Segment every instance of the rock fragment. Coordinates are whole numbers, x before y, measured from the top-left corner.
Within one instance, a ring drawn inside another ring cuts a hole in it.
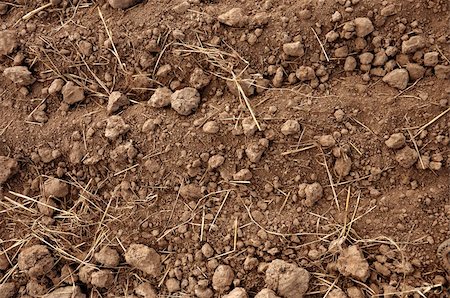
[[[315,183],[309,184],[306,186],[304,190],[306,199],[305,201],[305,205],[309,207],[313,206],[316,202],[322,198],[323,194],[323,189],[320,183],[316,182]]]
[[[221,292],[226,291],[232,283],[234,278],[234,273],[232,269],[229,265],[219,265],[214,272],[212,279],[212,285],[215,290]]]
[[[292,120],[288,120],[281,126],[281,130],[282,134],[286,136],[298,133],[300,132],[300,125],[298,121],[296,120],[294,120],[290,119]]]
[[[46,197],[50,197],[63,198],[68,195],[69,191],[69,185],[59,179],[55,178],[51,178],[47,180],[46,180],[43,185],[43,196]]]
[[[434,68],[434,70],[435,74],[438,79],[450,79],[450,65],[436,65]]]
[[[131,244],[127,250],[125,254],[125,259],[128,264],[138,269],[151,276],[156,277],[160,276],[161,270],[161,260],[159,255],[154,249],[142,244]]]
[[[407,146],[402,149],[398,151],[395,157],[400,166],[405,167],[403,168],[408,168],[412,167],[419,157],[417,151],[412,148],[408,146]]]
[[[425,44],[425,39],[421,36],[414,36],[410,38],[409,39],[402,42],[402,53],[405,54],[411,54],[425,47],[426,43]]]
[[[9,67],[4,69],[3,75],[14,83],[20,86],[27,86],[33,84],[36,80],[26,66],[12,66],[14,67]]]
[[[310,275],[308,271],[295,265],[284,261],[279,259],[276,259],[270,263],[266,271],[265,281],[268,288],[274,290],[279,296],[287,298],[302,298],[308,290],[309,285]]]
[[[107,107],[107,111],[108,115],[110,115],[117,111],[122,107],[128,105],[130,102],[127,96],[124,94],[118,91],[113,91],[109,96]]]
[[[288,43],[283,44],[283,51],[286,55],[294,57],[303,57],[305,52],[303,44],[299,41],[296,42]]]
[[[11,54],[16,48],[18,46],[17,41],[17,33],[11,30],[3,30],[5,31],[0,31],[0,57],[3,56]]]
[[[334,167],[334,170],[338,177],[341,178],[345,177],[350,174],[352,163],[352,161],[350,157],[346,156],[342,156],[342,157],[336,159]]]
[[[110,5],[112,7],[116,9],[127,9],[139,3],[142,0],[108,0],[108,2]]]
[[[171,97],[173,93],[169,88],[165,87],[160,87],[155,90],[155,91],[153,95],[151,96],[149,101],[149,105],[155,108],[162,108],[170,105],[171,103]]]
[[[404,146],[405,142],[406,142],[406,138],[403,133],[395,133],[390,136],[388,140],[385,141],[386,146],[392,149],[398,149]]]
[[[364,37],[373,32],[374,31],[374,27],[370,19],[369,19],[365,17],[361,17],[359,18],[355,18],[354,22],[355,26],[355,31],[357,36],[360,37]]]
[[[0,156],[0,186],[3,184],[14,175],[18,172],[19,168],[19,164],[18,163],[15,159],[4,156]]]
[[[261,138],[257,143],[255,142],[248,145],[245,151],[246,154],[249,159],[252,163],[256,163],[259,162],[262,156],[265,151],[269,146],[269,142],[266,138]]]
[[[218,21],[228,26],[237,27],[242,27],[246,25],[248,21],[248,19],[243,10],[244,9],[238,8],[233,8],[228,11],[218,16]]]
[[[70,105],[73,104],[83,101],[85,98],[84,89],[81,87],[76,85],[71,81],[70,81],[66,83],[62,89],[63,99],[64,102]]]
[[[344,276],[349,277],[349,276],[363,282],[365,282],[369,276],[369,265],[364,257],[362,252],[358,246],[352,245],[342,251],[339,256],[337,262],[337,268],[340,273]]]
[[[44,275],[48,273],[52,268],[54,264],[54,260],[46,246],[40,245],[35,245],[30,247],[23,249],[20,253],[18,257],[18,266],[20,270],[25,272],[28,276],[32,278],[36,278]]]
[[[205,123],[202,128],[204,132],[210,134],[214,134],[218,133],[220,129],[219,124],[215,121],[209,121]]]
[[[195,68],[190,77],[190,85],[195,88],[197,89],[201,89],[207,86],[210,82],[210,76],[207,75],[202,69],[197,67],[198,68]]]
[[[222,297],[224,298],[248,298],[248,297],[247,293],[245,289],[240,287],[236,287],[238,288],[235,288],[230,292],[226,295]]]
[[[254,298],[280,298],[280,297],[276,295],[276,294],[273,290],[265,288],[266,289],[263,289],[259,292],[258,292]]]
[[[181,115],[187,116],[195,112],[199,105],[201,100],[199,92],[194,88],[190,87],[186,87],[173,93],[171,96],[171,105],[174,110]]]
[[[119,253],[114,249],[107,246],[104,246],[100,251],[94,254],[94,257],[96,261],[104,266],[111,267],[116,267],[119,265],[120,259]]]
[[[192,184],[182,185],[180,188],[179,192],[181,197],[185,199],[200,199],[203,195],[201,189],[201,188],[198,184],[194,183],[190,183]]]
[[[407,63],[405,67],[409,74],[410,79],[414,81],[421,78],[425,75],[426,69],[422,66],[416,63]]]
[[[407,86],[409,79],[409,74],[407,70],[405,69],[395,69],[384,76],[382,80],[390,86],[401,90],[404,90]]]
[[[50,95],[55,94],[61,91],[64,85],[64,81],[61,79],[57,78],[51,83],[48,89],[48,92]]]

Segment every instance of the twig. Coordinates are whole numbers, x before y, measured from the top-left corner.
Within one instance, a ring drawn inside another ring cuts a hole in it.
[[[422,131],[435,122],[443,116],[450,111],[450,107],[448,108],[440,114],[435,117],[430,121],[421,127],[418,131],[414,136],[415,137],[419,135]]]
[[[50,2],[37,8],[32,11],[31,11],[23,16],[22,16],[21,20],[23,20],[25,21],[31,18],[38,13],[43,10],[44,10],[49,7],[52,6],[52,3]]]
[[[113,46],[113,53],[119,63],[119,65],[122,71],[126,72],[124,66],[121,61],[120,56],[119,56],[113,40],[112,35],[112,34],[108,28],[105,21],[102,13],[100,7],[98,7],[98,12],[104,26],[108,36],[111,42],[112,48]]]
[[[311,149],[318,146],[316,145],[318,144],[314,144],[312,145],[306,146],[306,147],[293,150],[287,151],[280,154],[283,156],[297,153]]]
[[[311,27],[311,29],[313,32],[315,36],[319,43],[323,53],[324,53],[325,57],[328,63],[330,60],[321,41],[317,34],[315,30]]]

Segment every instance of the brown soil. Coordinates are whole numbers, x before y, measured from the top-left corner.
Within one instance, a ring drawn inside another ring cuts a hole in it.
[[[0,297],[325,297],[449,297],[450,275],[450,5],[447,0],[387,1],[332,0],[184,1],[82,0],[42,1],[0,1],[0,105]]]

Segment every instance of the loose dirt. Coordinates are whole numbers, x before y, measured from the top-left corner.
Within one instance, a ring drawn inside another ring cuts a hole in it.
[[[256,298],[339,297],[450,297],[450,5],[447,0],[387,1],[331,0],[263,0],[259,1],[140,0],[9,0],[0,2],[0,297],[143,297]]]

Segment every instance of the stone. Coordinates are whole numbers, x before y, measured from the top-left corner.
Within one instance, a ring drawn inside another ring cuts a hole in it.
[[[201,250],[203,254],[206,258],[211,258],[214,254],[214,250],[209,243],[205,243],[202,247]]]
[[[252,174],[250,170],[248,169],[242,169],[233,175],[233,179],[236,181],[247,181],[251,180],[252,176]]]
[[[243,10],[244,9],[238,8],[233,8],[228,11],[218,16],[218,20],[219,22],[228,26],[237,27],[243,27],[247,24],[248,20],[248,19]]]
[[[398,151],[395,157],[400,166],[405,167],[403,168],[408,168],[412,167],[419,157],[417,151],[408,146],[407,146],[402,149]]]
[[[139,3],[142,0],[108,0],[108,2],[110,5],[112,7],[116,9],[127,9]]]
[[[165,283],[167,289],[169,293],[174,293],[180,291],[181,287],[180,286],[180,282],[175,278],[168,278]]]
[[[190,183],[192,184],[182,185],[180,188],[179,192],[181,197],[185,199],[197,200],[203,197],[202,191],[200,186],[199,185],[195,183]]]
[[[199,105],[201,100],[199,92],[194,88],[190,87],[186,87],[173,93],[171,96],[171,106],[178,114],[182,115],[187,116],[195,112]]]
[[[352,161],[350,157],[344,155],[344,156],[341,157],[336,159],[334,167],[334,170],[338,177],[341,178],[348,176],[350,174],[352,163]]]
[[[208,161],[208,168],[211,170],[218,168],[224,163],[225,159],[222,155],[212,155]]]
[[[288,43],[283,44],[283,51],[286,55],[296,57],[303,57],[305,52],[303,44],[299,41],[296,42]]]
[[[337,143],[336,142],[335,138],[331,135],[323,135],[318,138],[318,143],[323,147],[328,148],[333,146]]]
[[[385,141],[386,146],[392,149],[398,149],[404,146],[406,142],[406,138],[403,133],[395,133],[390,136],[389,139]]]
[[[128,264],[138,269],[151,276],[155,277],[159,277],[161,270],[161,260],[160,256],[154,249],[142,244],[131,244],[127,250],[125,254],[125,259]]]
[[[276,294],[273,290],[265,288],[263,289],[257,293],[254,298],[280,298],[280,297],[276,295]]]
[[[338,270],[343,276],[347,277],[351,277],[363,282],[365,282],[369,276],[370,272],[369,269],[369,265],[362,252],[360,248],[356,245],[352,245],[342,251],[339,256],[336,265]]]
[[[280,296],[286,298],[303,298],[308,289],[310,279],[310,275],[308,271],[296,265],[279,259],[274,259],[268,266],[266,273],[265,280],[267,288],[275,291]]]
[[[64,102],[70,105],[73,104],[83,101],[85,98],[84,89],[81,87],[76,85],[71,81],[70,81],[66,83],[62,89],[63,99]]]
[[[348,46],[342,46],[338,48],[334,51],[334,56],[337,58],[346,58],[348,55],[349,51]]]
[[[104,266],[109,267],[116,267],[119,265],[120,261],[120,257],[118,252],[114,249],[107,246],[104,246],[100,251],[94,254],[94,258],[96,261]]]
[[[50,178],[44,182],[43,187],[43,196],[48,198],[49,197],[63,198],[67,196],[69,193],[69,185],[61,180],[56,178]]]
[[[308,66],[300,66],[296,71],[296,77],[301,81],[309,81],[315,79],[316,77],[314,69]]]
[[[360,64],[367,65],[371,64],[374,58],[374,54],[369,52],[366,52],[359,55]]]
[[[386,17],[394,15],[397,13],[395,4],[392,4],[388,5],[383,8],[382,8],[380,12],[382,16]]]
[[[21,271],[25,272],[28,276],[32,278],[36,278],[47,274],[52,269],[54,264],[54,260],[46,246],[42,245],[33,245],[35,246],[28,247],[24,249],[19,253],[18,260],[18,266]]]
[[[428,52],[424,54],[424,65],[429,67],[433,67],[437,65],[439,61],[439,53],[435,51],[431,52]]]
[[[281,127],[281,131],[283,135],[287,136],[295,134],[300,132],[300,128],[301,128],[299,123],[297,120],[293,120],[291,119],[292,120],[287,120]]]
[[[450,65],[438,65],[434,67],[434,71],[437,78],[440,79],[450,79]]]
[[[410,38],[409,39],[402,42],[402,53],[405,54],[410,54],[414,53],[419,50],[425,47],[426,43],[424,38],[421,36],[414,36]]]
[[[9,67],[4,69],[3,75],[14,83],[20,86],[27,86],[33,84],[36,80],[26,66],[12,66],[14,67]]]
[[[219,124],[215,121],[208,121],[203,125],[202,130],[206,133],[211,134],[215,134],[219,132],[220,128]]]
[[[3,184],[14,175],[18,172],[19,168],[19,164],[18,164],[17,160],[14,159],[9,157],[4,156],[0,156],[0,186]]]
[[[10,55],[16,49],[18,45],[17,40],[17,34],[15,31],[9,30],[3,30],[5,31],[0,31],[0,57],[3,56]]]
[[[162,108],[170,105],[171,103],[171,97],[173,93],[169,88],[165,87],[160,87],[155,90],[155,91],[148,102],[150,106],[154,107],[155,108]]]
[[[364,37],[368,35],[374,31],[374,27],[370,19],[369,19],[365,17],[359,17],[361,18],[356,18],[354,19],[355,29],[356,35],[359,37]]]
[[[322,198],[323,194],[323,189],[319,182],[314,182],[314,183],[306,185],[306,186],[304,190],[306,199],[305,201],[305,205],[309,207],[312,207],[316,202]]]
[[[113,272],[110,270],[109,270],[104,269],[93,272],[91,275],[91,279],[90,281],[92,285],[98,288],[107,288],[111,286],[113,284],[114,278]]]
[[[240,287],[236,287],[230,292],[226,295],[223,296],[223,298],[248,298],[248,295],[245,289]]]
[[[229,265],[219,265],[214,272],[212,279],[212,284],[213,288],[217,291],[222,292],[226,291],[231,285],[234,279],[234,273],[232,269]]]
[[[407,63],[405,67],[409,74],[410,79],[414,81],[421,78],[425,75],[426,69],[422,66],[416,63]]]
[[[264,138],[262,138],[255,142],[249,143],[246,149],[245,148],[245,152],[247,156],[252,163],[255,163],[259,162],[262,156],[265,151],[269,146],[269,140]]]
[[[130,102],[127,96],[124,94],[118,91],[113,91],[109,96],[107,107],[107,111],[108,115],[110,115],[117,111],[122,107],[128,105]]]
[[[210,76],[207,75],[202,69],[197,67],[198,68],[195,68],[190,77],[190,85],[193,87],[197,89],[201,89],[207,86],[210,82],[211,81]]]
[[[407,70],[405,69],[395,69],[384,76],[382,80],[390,86],[397,89],[404,90],[407,86],[409,79],[409,74]]]
[[[64,85],[64,80],[57,78],[51,83],[48,89],[48,94],[52,95],[57,93],[61,91]]]
[[[134,291],[137,295],[142,296],[145,298],[158,298],[157,292],[151,284],[147,282],[144,282],[135,288]]]
[[[344,70],[347,71],[354,71],[356,69],[357,63],[357,62],[355,58],[351,56],[348,56],[345,61],[344,66]]]
[[[335,288],[328,293],[327,297],[330,298],[348,298],[344,291],[339,288]]]

